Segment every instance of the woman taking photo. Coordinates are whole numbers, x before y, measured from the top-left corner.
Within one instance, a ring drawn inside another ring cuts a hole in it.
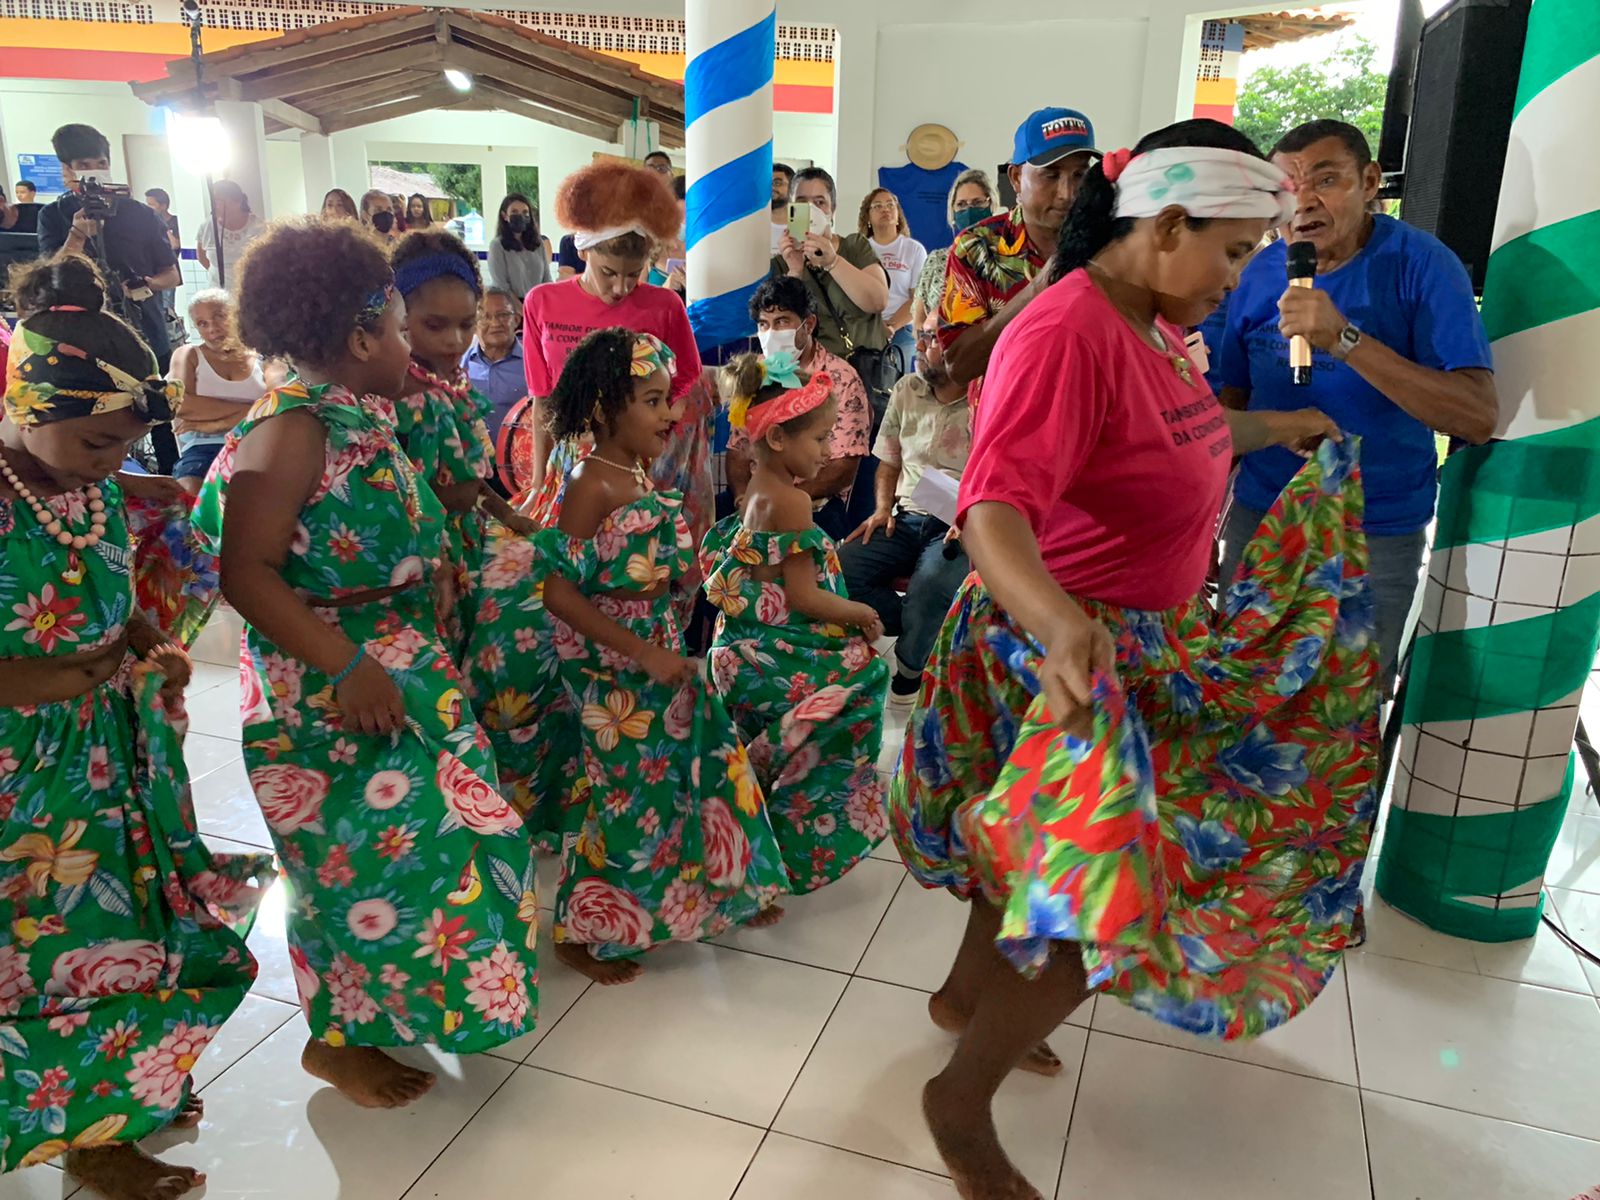
[[[530,201],[524,194],[512,193],[505,197],[499,208],[495,234],[488,251],[488,271],[491,285],[513,293],[520,302],[533,287],[551,281],[550,263]]]
[[[818,317],[816,339],[831,353],[848,359],[856,350],[884,350],[889,337],[880,315],[889,300],[888,278],[867,237],[857,233],[842,237],[833,230],[838,195],[832,176],[823,168],[813,167],[800,171],[795,178],[794,201],[811,205],[813,230],[798,240],[787,230],[781,240],[779,254],[773,259],[773,272],[801,279],[816,301]]]
[[[990,1111],[996,1088],[1015,1067],[1055,1075],[1062,1067],[1043,1041],[1093,991],[1193,1033],[1228,1039],[1260,1035],[1301,1011],[1321,992],[1346,947],[1375,808],[1376,694],[1357,452],[1320,411],[1234,414],[1221,409],[1185,352],[1183,334],[1219,303],[1263,233],[1293,215],[1289,180],[1239,132],[1199,119],[1168,127],[1091,168],[1057,247],[1055,280],[1002,335],[990,366],[957,516],[974,567],[933,652],[890,803],[896,842],[922,885],[948,888],[971,902],[968,928],[949,979],[929,1003],[934,1022],[961,1035],[950,1063],[924,1089],[924,1116],[961,1195],[971,1200],[1039,1198],[1001,1149]],[[1202,594],[1231,456],[1275,444],[1305,452],[1324,438],[1313,460],[1285,490],[1245,553],[1239,578],[1216,613]]]
[[[900,351],[900,369],[907,372],[911,367],[916,347],[915,330],[912,324],[913,294],[928,255],[926,248],[913,238],[898,200],[888,189],[878,188],[868,193],[858,215],[858,229],[861,236],[867,239],[888,277],[889,298],[881,314],[892,346]]]

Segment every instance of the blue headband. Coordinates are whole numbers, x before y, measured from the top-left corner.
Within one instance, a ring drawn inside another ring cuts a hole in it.
[[[481,296],[481,283],[475,271],[460,257],[450,254],[436,254],[408,262],[395,271],[395,285],[402,295],[408,295],[431,280],[447,275],[452,275],[460,279],[471,288],[475,296]]]

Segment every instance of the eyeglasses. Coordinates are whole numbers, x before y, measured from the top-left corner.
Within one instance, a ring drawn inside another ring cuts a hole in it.
[[[922,330],[916,334],[916,343],[919,345],[929,344],[937,341],[937,333],[934,331]]]
[[[969,209],[986,207],[990,206],[990,200],[986,197],[963,200],[957,200],[954,205],[955,211],[964,211]]]
[[[896,211],[897,205],[891,201],[886,202],[876,202],[869,206],[869,211],[876,213],[892,213]]]

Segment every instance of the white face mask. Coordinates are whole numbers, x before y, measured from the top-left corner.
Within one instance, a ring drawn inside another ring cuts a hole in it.
[[[798,331],[791,329],[769,329],[758,332],[758,338],[763,356],[769,356],[780,351],[797,352],[796,341]]]

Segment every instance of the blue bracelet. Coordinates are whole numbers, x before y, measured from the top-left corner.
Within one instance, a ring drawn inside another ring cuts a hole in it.
[[[346,679],[365,657],[364,646],[358,646],[356,653],[345,667],[330,680],[330,686],[336,687]]]

